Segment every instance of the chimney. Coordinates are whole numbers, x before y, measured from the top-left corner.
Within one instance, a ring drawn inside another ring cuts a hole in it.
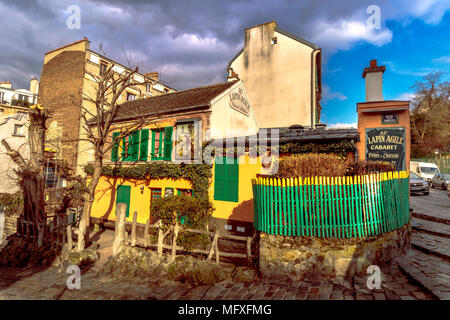
[[[149,73],[143,74],[147,77],[153,80],[158,81],[159,81],[159,76],[158,72],[151,72]]]
[[[36,77],[32,77],[30,81],[30,87],[29,91],[33,94],[38,94],[39,83]]]
[[[361,77],[365,78],[366,102],[377,101],[383,101],[383,92],[382,88],[383,82],[383,74],[385,70],[385,66],[377,66],[377,60],[370,60],[370,66],[365,68]]]

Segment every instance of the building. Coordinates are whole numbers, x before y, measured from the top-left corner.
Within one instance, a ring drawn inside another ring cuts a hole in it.
[[[36,103],[39,84],[37,78],[32,78],[30,81],[30,89],[13,89],[10,81],[0,81],[0,107],[4,109],[8,106],[19,107],[26,107]]]
[[[397,170],[408,170],[409,166],[411,147],[410,145],[411,141],[409,107],[409,101],[388,101],[383,99],[383,75],[386,69],[385,66],[378,66],[376,60],[370,60],[370,66],[364,69],[362,76],[365,80],[366,94],[366,101],[357,104],[358,122],[358,131],[361,138],[357,146],[359,158],[363,160],[382,161],[386,161],[391,163],[395,166]]]
[[[316,45],[288,32],[281,30],[275,21],[245,29],[245,47],[228,63],[228,79],[232,80],[238,78],[242,80],[246,88],[258,122],[261,128],[286,127],[297,124],[306,127],[312,127],[320,121],[321,77],[321,49]]]
[[[81,140],[85,133],[82,129],[85,124],[82,117],[82,110],[95,111],[95,106],[89,99],[95,97],[97,92],[96,81],[92,75],[101,76],[112,63],[112,70],[118,74],[124,74],[133,70],[105,56],[90,49],[90,41],[85,38],[81,40],[45,53],[38,98],[39,104],[44,105],[50,109],[52,115],[48,122],[48,128],[46,146],[47,150],[54,152],[58,159],[64,159],[76,174],[83,174],[83,167],[92,155],[92,148],[89,142]],[[139,83],[140,85],[131,86],[124,91],[118,100],[122,102],[174,92],[175,90],[161,83],[158,78],[158,73],[149,73],[145,74],[137,72],[133,78],[134,83]]]

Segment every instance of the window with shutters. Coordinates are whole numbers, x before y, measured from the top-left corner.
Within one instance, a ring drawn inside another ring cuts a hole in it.
[[[162,129],[152,130],[152,141],[151,156],[151,160],[166,160],[170,161],[172,157],[172,137],[173,127],[167,127]]]
[[[147,161],[148,149],[149,129],[143,129],[141,130],[132,132],[132,134],[128,136],[121,139],[118,139],[120,132],[114,132],[112,136],[113,142],[114,144],[111,151],[111,161],[134,161],[132,162],[141,161]]]
[[[215,164],[214,194],[214,199],[218,200],[234,202],[238,202],[239,171],[238,159],[236,158],[216,157]]]

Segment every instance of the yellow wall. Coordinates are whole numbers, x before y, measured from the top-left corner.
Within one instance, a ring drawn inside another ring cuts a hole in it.
[[[132,221],[134,211],[138,212],[137,223],[145,223],[150,216],[150,210],[151,188],[162,188],[162,193],[164,196],[165,188],[174,188],[175,195],[178,188],[183,189],[192,189],[191,183],[187,180],[183,179],[174,180],[168,179],[153,179],[149,180],[102,177],[96,189],[96,199],[93,204],[90,217],[106,219],[111,221],[115,221],[116,197],[116,191],[119,185],[131,186],[130,199],[130,207],[128,221]],[[143,185],[143,190],[140,189]]]

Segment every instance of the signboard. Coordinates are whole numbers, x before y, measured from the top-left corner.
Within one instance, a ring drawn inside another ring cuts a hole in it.
[[[396,168],[396,170],[405,170],[405,159],[406,155],[405,138],[406,136],[404,127],[398,127],[396,128],[366,128],[365,137],[365,159],[372,161],[383,161],[392,163]]]
[[[399,117],[398,113],[383,113],[385,114],[381,114],[381,124],[398,124],[399,122]]]
[[[236,90],[232,91],[229,95],[230,101],[229,100],[230,107],[239,112],[247,116],[249,116],[250,108],[250,106],[245,96],[242,86],[241,86]]]
[[[174,189],[172,188],[165,188],[165,193],[164,197],[169,197],[174,195]]]

